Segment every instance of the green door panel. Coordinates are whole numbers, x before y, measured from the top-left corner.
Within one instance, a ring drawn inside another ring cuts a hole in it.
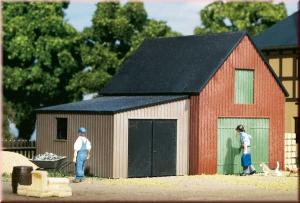
[[[242,153],[240,149],[240,137],[235,130],[236,126],[240,124],[244,125],[246,132],[252,136],[251,143],[251,149],[252,163],[255,167],[258,172],[261,172],[259,165],[261,162],[268,163],[269,151],[269,119],[243,118],[219,118],[218,121],[217,156],[217,173],[222,174],[236,174],[242,172],[241,161],[240,161]]]
[[[250,70],[236,70],[235,73],[235,103],[238,104],[253,104],[254,90],[254,71]]]

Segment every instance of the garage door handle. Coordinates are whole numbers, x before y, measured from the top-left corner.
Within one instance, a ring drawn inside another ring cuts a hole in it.
[[[158,151],[154,150],[153,149],[153,153],[156,153]]]

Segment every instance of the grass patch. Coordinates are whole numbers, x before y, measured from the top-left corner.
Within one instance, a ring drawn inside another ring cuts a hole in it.
[[[11,175],[7,173],[3,173],[1,177],[1,181],[4,182],[10,182],[11,180]]]

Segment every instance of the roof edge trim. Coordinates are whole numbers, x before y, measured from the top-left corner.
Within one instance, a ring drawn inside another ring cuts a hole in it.
[[[269,63],[267,61],[265,57],[261,51],[256,45],[253,40],[251,36],[247,34],[248,38],[257,52],[260,56],[265,64],[268,68],[274,78],[281,89],[286,97],[290,96],[289,95],[288,91],[286,89],[283,85],[279,80],[276,74],[273,70],[273,69]]]
[[[182,95],[182,97],[175,98],[171,99],[167,99],[164,101],[155,102],[155,103],[146,104],[138,106],[125,108],[120,110],[112,111],[100,111],[76,110],[43,110],[39,109],[33,110],[37,113],[35,114],[55,113],[86,113],[91,114],[95,113],[112,115],[115,114],[119,113],[133,110],[143,108],[159,105],[173,102],[182,100],[189,99],[189,95]]]
[[[211,76],[209,76],[207,81],[206,81],[202,87],[201,89],[200,87],[199,93],[204,89],[209,82],[215,75],[221,67],[229,57],[236,48],[240,43],[244,37],[248,35],[247,32],[248,31],[239,31],[242,33],[241,37],[237,41],[232,48],[220,63],[217,67],[215,72],[213,72]]]

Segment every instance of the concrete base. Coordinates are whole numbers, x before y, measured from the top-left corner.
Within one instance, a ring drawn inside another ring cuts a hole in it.
[[[18,185],[18,187],[17,194],[20,195],[38,197],[49,197],[53,196],[60,197],[67,197],[72,196],[72,190],[69,184],[69,179],[65,178],[48,178],[48,173],[45,171],[33,171],[32,174],[32,184],[29,186],[22,185]]]

